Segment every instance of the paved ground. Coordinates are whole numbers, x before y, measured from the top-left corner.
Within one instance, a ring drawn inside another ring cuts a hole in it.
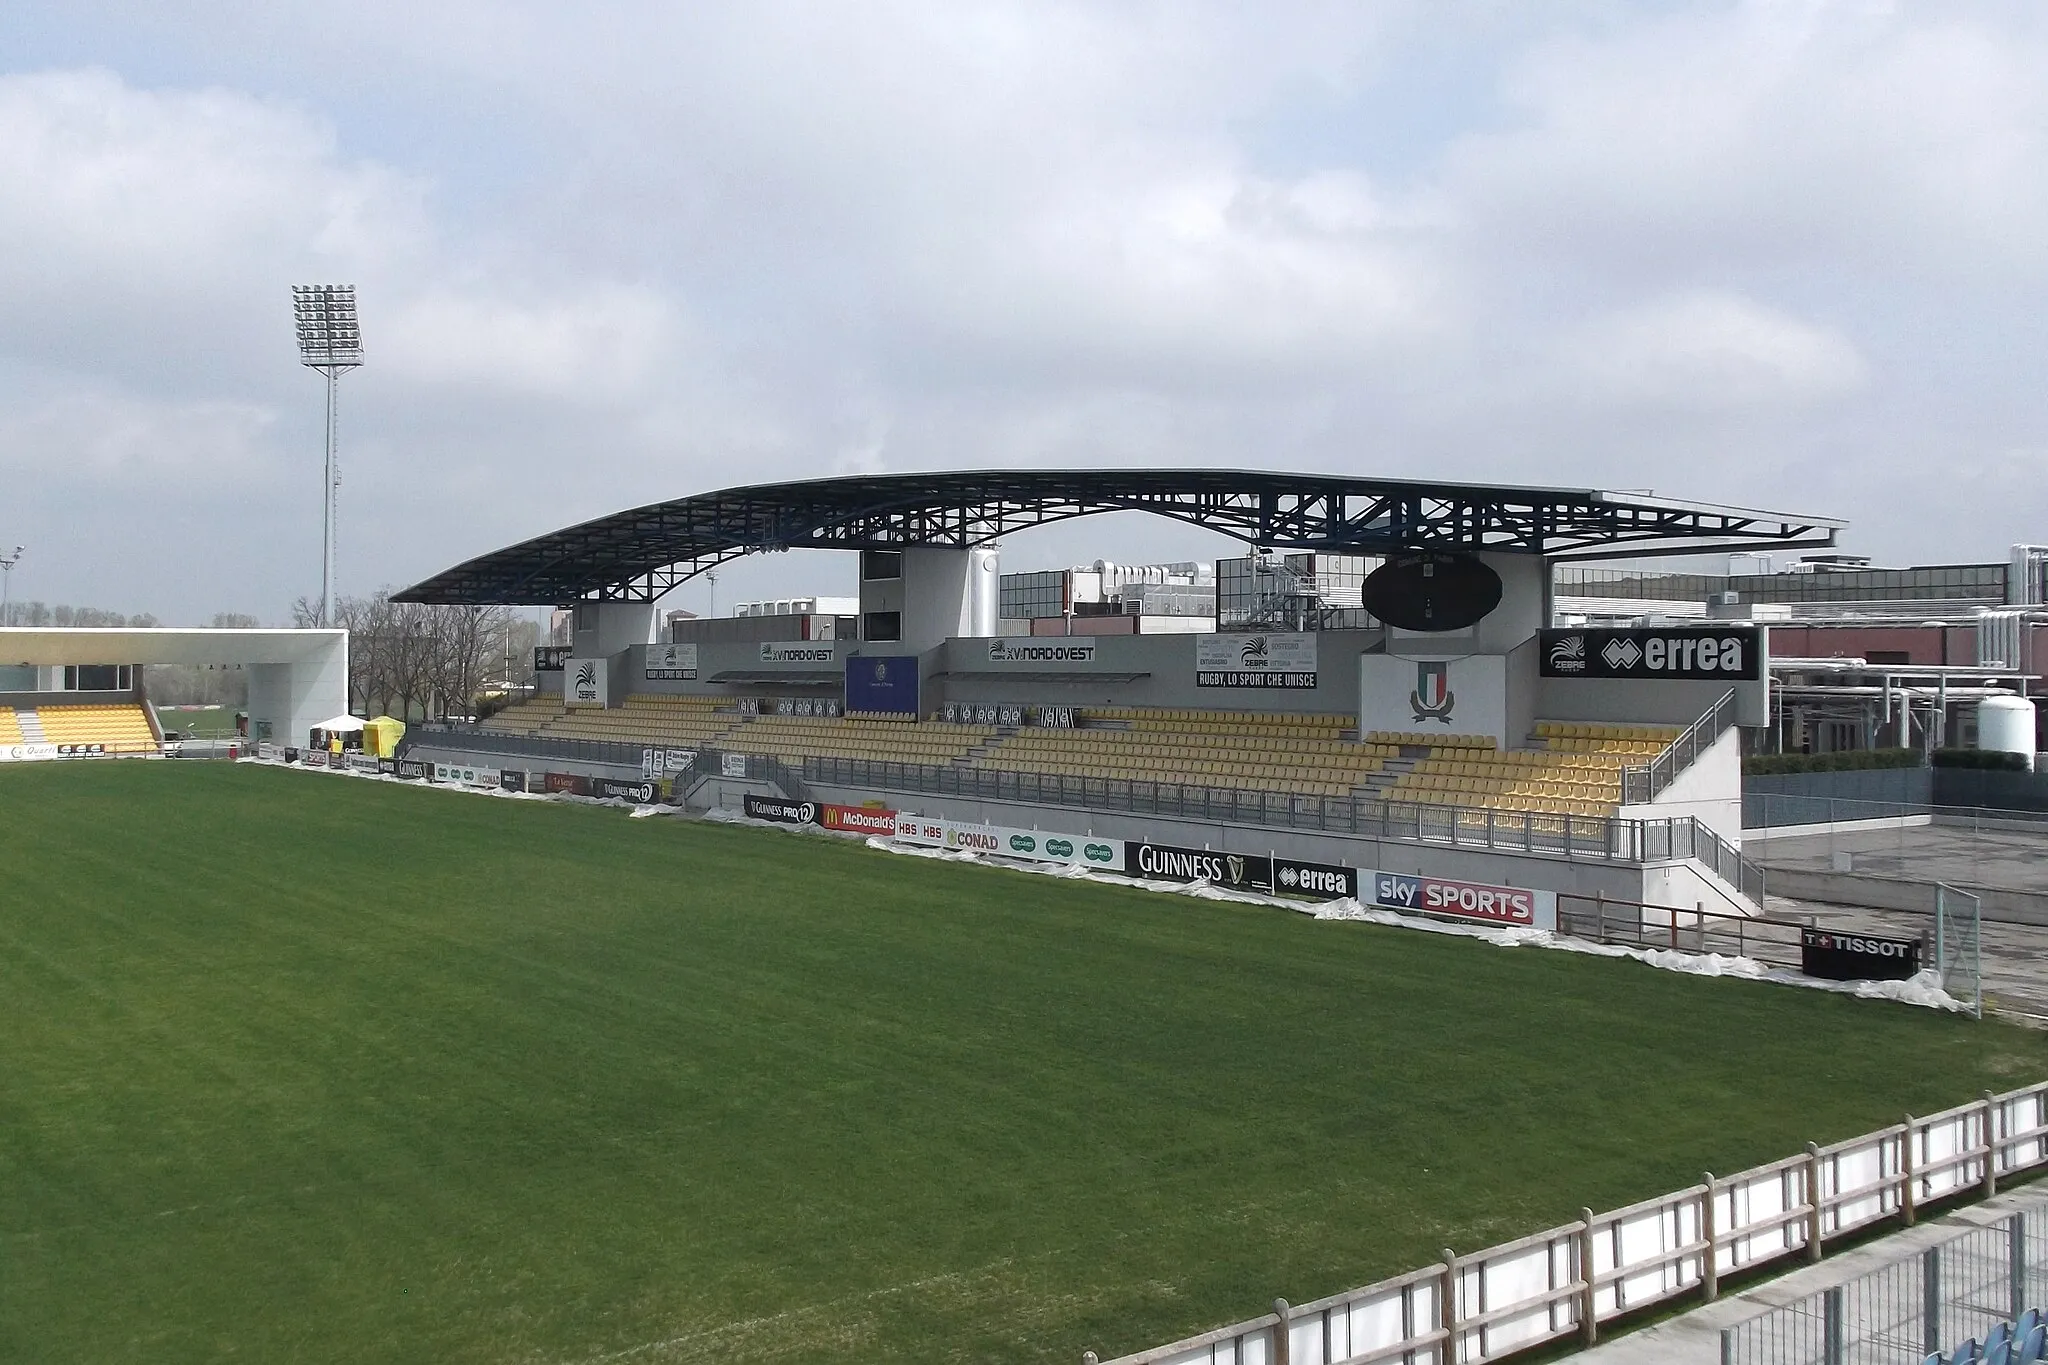
[[[1939,1219],[1847,1251],[1683,1315],[1602,1344],[1571,1358],[1592,1365],[1720,1365],[1720,1330],[1847,1281],[1918,1252],[1963,1231],[2000,1222],[2021,1206],[2039,1203],[2043,1190],[2035,1185],[1988,1200]]]
[[[1745,838],[1745,852],[1768,866],[1820,872],[1838,871],[1964,886],[1983,886],[2029,891],[2048,891],[2048,829],[1980,828],[1930,825],[1778,838],[1759,842]],[[1838,866],[1836,859],[1846,854],[1848,867]]]
[[[2048,1028],[2048,927],[1985,922],[1982,926],[1982,966],[1987,1009],[2018,1020]],[[1768,913],[1774,917],[1809,919],[1819,925],[1894,937],[1932,935],[1932,915],[1918,912],[1864,909],[1768,897]]]

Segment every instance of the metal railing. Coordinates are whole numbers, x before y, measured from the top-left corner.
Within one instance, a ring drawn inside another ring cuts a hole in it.
[[[1638,863],[1695,859],[1737,891],[1762,903],[1764,872],[1710,828],[1689,815],[1643,821],[1600,816],[1515,811],[1385,800],[1354,795],[1326,797],[1243,789],[822,756],[785,759],[749,753],[747,776],[780,783],[791,795],[810,800],[809,785],[825,784],[903,793],[1036,804],[1185,820],[1607,862]],[[438,744],[467,751],[599,763],[638,769],[646,746],[637,743],[513,735],[469,725],[421,725],[408,732],[406,744]],[[719,775],[727,751],[697,748],[695,774]]]
[[[1972,1229],[1850,1280],[1721,1331],[1723,1365],[1892,1365],[1951,1350],[1966,1340],[1980,1340],[2001,1324],[2010,1324],[2030,1310],[2048,1306],[2048,1198],[2031,1200],[1999,1224]]]
[[[1625,767],[1622,772],[1623,804],[1643,804],[1651,801],[1669,787],[1676,778],[1735,724],[1735,691],[1729,688],[1715,704],[1653,758],[1649,766]]]

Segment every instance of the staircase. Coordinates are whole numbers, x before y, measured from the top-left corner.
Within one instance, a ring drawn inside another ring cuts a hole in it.
[[[34,708],[22,708],[14,712],[25,743],[39,744],[48,742],[39,714]]]

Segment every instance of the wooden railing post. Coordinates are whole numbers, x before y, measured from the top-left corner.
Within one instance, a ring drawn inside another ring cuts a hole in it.
[[[1810,1142],[1806,1145],[1807,1157],[1806,1169],[1807,1199],[1809,1207],[1806,1254],[1808,1262],[1818,1262],[1822,1256],[1823,1207],[1822,1178],[1822,1160],[1818,1146]]]
[[[1581,1208],[1582,1228],[1580,1235],[1579,1260],[1581,1337],[1584,1345],[1589,1347],[1597,1343],[1598,1337],[1594,1247],[1595,1225],[1593,1212],[1588,1208]]]
[[[1915,1119],[1910,1113],[1905,1116],[1904,1129],[1901,1140],[1901,1212],[1904,1225],[1910,1227],[1915,1224],[1917,1212],[1917,1197],[1914,1148]]]
[[[1273,1302],[1273,1309],[1278,1318],[1274,1331],[1274,1348],[1272,1358],[1274,1365],[1291,1365],[1291,1306],[1285,1298],[1276,1298]]]
[[[1440,1359],[1447,1362],[1457,1360],[1458,1313],[1457,1308],[1458,1270],[1457,1257],[1452,1250],[1445,1248],[1442,1252],[1444,1271],[1440,1293],[1440,1317],[1445,1336]]]
[[[1983,1192],[1986,1198],[1996,1195],[1997,1190],[1997,1159],[1998,1145],[1996,1133],[1996,1104],[1992,1093],[1987,1090],[1982,1095],[1984,1110],[1982,1122],[1985,1142],[1985,1165],[1983,1179]]]
[[[1717,1181],[1713,1173],[1709,1171],[1704,1174],[1705,1191],[1702,1198],[1700,1221],[1701,1239],[1705,1245],[1702,1254],[1702,1275],[1703,1297],[1706,1302],[1714,1302],[1718,1295],[1717,1241],[1716,1218]]]

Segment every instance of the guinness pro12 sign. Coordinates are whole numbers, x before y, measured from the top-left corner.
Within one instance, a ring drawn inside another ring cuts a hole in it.
[[[1751,626],[1715,628],[1552,629],[1540,632],[1540,670],[1543,678],[1561,678],[1724,681],[1754,681],[1762,676],[1764,644],[1761,629]]]

